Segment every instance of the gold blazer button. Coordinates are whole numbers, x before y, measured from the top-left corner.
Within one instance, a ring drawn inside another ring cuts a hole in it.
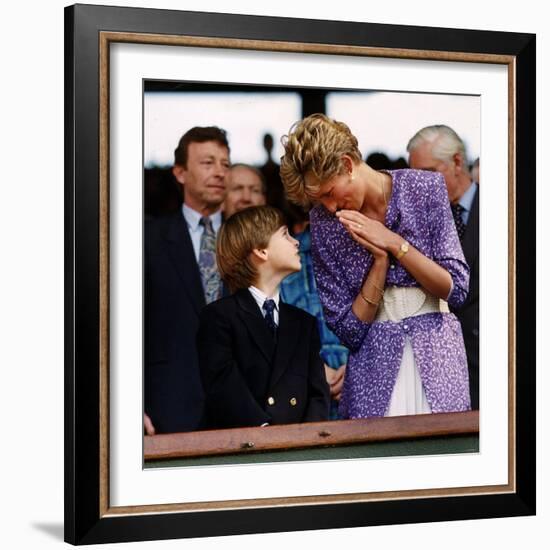
[[[275,404],[275,400],[274,398],[270,396],[267,401],[270,406],[271,404],[271,406]]]
[[[290,404],[291,406],[295,406],[297,405],[297,401],[294,397],[290,399]]]

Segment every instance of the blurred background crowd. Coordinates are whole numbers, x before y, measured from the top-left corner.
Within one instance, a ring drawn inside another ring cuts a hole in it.
[[[311,261],[308,212],[287,199],[279,173],[279,160],[283,153],[281,140],[296,121],[313,113],[324,113],[347,124],[358,140],[363,159],[373,170],[393,170],[406,168],[439,169],[424,163],[425,155],[410,163],[414,153],[408,146],[411,139],[422,127],[445,124],[457,133],[458,146],[443,163],[447,166],[460,162],[460,183],[446,181],[451,204],[462,197],[451,197],[450,185],[470,190],[467,209],[457,227],[461,240],[466,226],[470,226],[469,235],[463,243],[466,259],[476,276],[475,290],[470,282],[472,307],[462,323],[469,361],[472,408],[478,409],[478,347],[479,343],[477,282],[479,153],[480,147],[480,97],[375,91],[333,91],[324,89],[268,87],[164,82],[153,81],[144,83],[144,220],[153,228],[156,221],[179,215],[185,202],[185,186],[175,170],[174,151],[184,134],[194,127],[216,127],[225,130],[230,161],[223,176],[225,191],[219,210],[222,221],[246,207],[267,204],[282,210],[290,233],[298,239],[303,269],[282,282],[281,295],[283,300],[307,311],[317,318],[321,337],[321,352],[332,399],[330,418],[339,419],[338,403],[342,389],[348,352],[324,323],[322,306],[317,295]],[[192,403],[199,411],[200,378],[189,375],[197,361],[193,343],[197,329],[198,312],[204,300],[188,306],[184,295],[173,318],[167,313],[180,290],[162,291],[164,272],[153,283],[146,266],[145,351],[145,433],[150,434],[201,429],[200,420],[187,421],[188,411],[181,405]],[[192,253],[180,269],[190,272],[200,262],[197,244],[194,259]],[[166,359],[177,347],[182,353]],[[167,334],[175,334],[173,343]]]

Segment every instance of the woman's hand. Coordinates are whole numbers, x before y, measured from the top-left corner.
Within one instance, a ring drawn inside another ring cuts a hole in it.
[[[388,239],[395,235],[381,223],[366,216],[356,211],[346,210],[341,210],[335,214],[354,240],[369,251],[377,259],[383,259],[388,257],[387,246]]]
[[[392,254],[397,257],[401,244],[405,241],[402,237],[388,229],[381,223],[355,211],[342,210],[335,214],[354,239],[374,255],[375,262],[382,266],[384,261],[389,263],[388,255]],[[398,259],[401,265],[430,294],[446,301],[452,288],[452,278],[448,271],[419,251],[413,246],[409,246],[407,253]],[[385,259],[380,255],[385,253]],[[367,320],[364,315],[362,319]]]

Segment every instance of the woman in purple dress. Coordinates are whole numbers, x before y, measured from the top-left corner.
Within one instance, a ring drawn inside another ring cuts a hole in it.
[[[470,410],[467,362],[460,324],[447,305],[458,307],[465,300],[468,290],[469,272],[454,225],[443,177],[439,173],[413,170],[375,171],[363,162],[356,139],[346,125],[317,113],[306,118],[294,125],[285,140],[285,154],[281,160],[281,175],[288,197],[302,206],[314,205],[310,213],[313,263],[318,290],[326,315],[327,324],[350,350],[339,413],[345,418],[356,418],[459,411]]]

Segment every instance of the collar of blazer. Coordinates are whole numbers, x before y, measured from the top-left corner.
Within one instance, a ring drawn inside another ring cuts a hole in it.
[[[240,316],[256,344],[268,362],[273,365],[270,386],[275,384],[291,362],[292,354],[300,338],[300,321],[293,308],[280,300],[279,305],[279,325],[276,344],[271,335],[255,300],[247,289],[236,291],[234,296],[239,308]]]

